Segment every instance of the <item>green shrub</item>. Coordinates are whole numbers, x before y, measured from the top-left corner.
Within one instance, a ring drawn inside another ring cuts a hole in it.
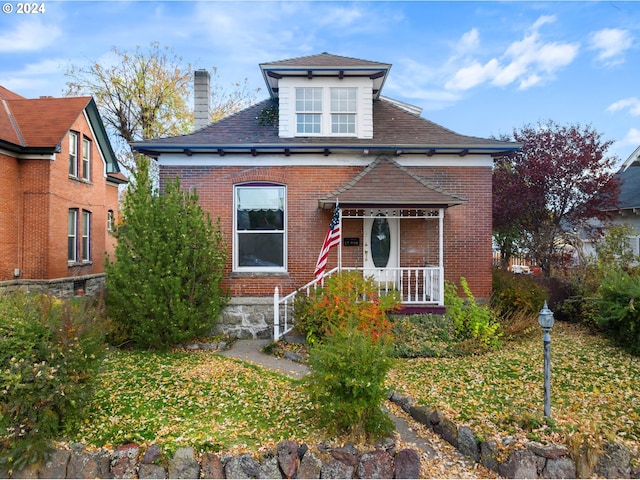
[[[597,318],[598,325],[619,345],[635,355],[640,355],[640,301],[635,305],[636,301],[640,299],[640,277],[621,270],[609,272],[605,277],[600,288],[600,295],[599,310]]]
[[[182,191],[178,180],[168,183],[162,196],[154,195],[148,172],[148,163],[142,161],[124,201],[123,210],[123,225],[117,229],[118,244],[115,252],[116,262],[107,261],[107,305],[113,328],[110,337],[112,343],[119,344],[129,341],[142,348],[164,349],[199,336],[210,334],[217,318],[227,302],[227,296],[222,287],[227,251],[219,223],[215,226],[199,205],[197,193]]]
[[[72,429],[82,417],[84,407],[88,404],[93,392],[92,381],[104,352],[104,338],[106,329],[100,311],[100,306],[95,307],[87,300],[62,301],[46,295],[28,296],[20,293],[0,298],[0,467],[9,470],[22,468],[45,458],[51,446],[51,440]]]
[[[545,288],[535,283],[534,279],[528,275],[517,275],[501,269],[494,268],[492,285],[493,291],[491,299],[491,306],[499,312],[506,312],[520,310],[537,315],[544,302],[549,296]]]
[[[332,434],[345,434],[359,441],[369,440],[393,432],[393,425],[388,417],[380,408],[387,396],[385,380],[393,361],[391,354],[392,346],[390,336],[386,335],[375,338],[368,332],[359,327],[357,318],[342,324],[340,328],[333,329],[324,339],[322,343],[318,343],[311,348],[309,359],[310,374],[305,378],[305,388],[313,402],[317,404],[319,418]]]
[[[379,295],[376,284],[369,278],[363,277],[362,273],[357,271],[343,271],[325,279],[323,287],[319,286],[308,296],[300,294],[296,296],[294,304],[294,314],[296,330],[305,336],[309,344],[313,344],[324,339],[327,333],[349,321],[356,319],[361,327],[375,335],[382,335],[388,333],[391,327],[387,317],[387,312],[393,311],[399,304],[397,296],[393,293],[386,295]]]
[[[458,296],[456,285],[446,281],[445,288],[445,297],[446,315],[452,319],[454,327],[459,337],[464,340],[471,340],[479,342],[480,344],[489,348],[498,348],[501,344],[501,337],[502,335],[501,326],[492,310],[487,305],[479,305],[476,301],[471,291],[465,278],[461,276],[460,281],[460,285],[467,298],[465,299]]]

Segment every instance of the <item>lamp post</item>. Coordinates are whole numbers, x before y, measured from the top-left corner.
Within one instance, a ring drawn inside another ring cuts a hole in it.
[[[544,417],[550,417],[551,401],[551,388],[550,384],[551,378],[551,372],[550,345],[551,341],[550,332],[554,324],[554,319],[553,312],[548,308],[546,300],[543,307],[539,314],[538,320],[543,332],[544,364]]]

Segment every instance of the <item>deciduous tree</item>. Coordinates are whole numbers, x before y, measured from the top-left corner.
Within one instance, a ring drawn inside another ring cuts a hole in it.
[[[113,47],[107,61],[93,63],[88,66],[73,66],[67,70],[67,95],[92,95],[95,99],[112,142],[116,148],[121,164],[131,172],[136,166],[136,159],[129,147],[130,142],[151,138],[184,134],[190,132],[193,126],[193,108],[191,100],[193,92],[193,68],[169,47],[161,47],[158,42],[152,42],[146,50],[138,46],[132,53]],[[212,82],[212,105],[211,120],[216,121],[247,106],[254,101],[254,92],[248,91],[245,78],[244,83],[236,83],[229,92],[218,82]],[[214,67],[214,79],[219,78]]]
[[[616,206],[619,189],[618,183],[614,176],[614,167],[618,159],[614,156],[607,156],[607,152],[613,142],[603,140],[601,135],[590,126],[571,125],[562,126],[550,120],[533,126],[529,124],[513,132],[513,140],[522,144],[522,150],[498,163],[494,171],[494,220],[499,232],[518,232],[517,239],[537,260],[545,274],[549,275],[554,260],[579,232],[588,230],[592,219],[607,220]]]

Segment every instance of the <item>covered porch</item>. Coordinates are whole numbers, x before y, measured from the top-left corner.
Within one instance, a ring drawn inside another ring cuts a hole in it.
[[[372,279],[381,294],[394,292],[400,296],[403,313],[444,312],[444,219],[446,209],[466,202],[466,200],[443,192],[396,162],[385,157],[380,157],[367,167],[346,186],[319,199],[319,207],[330,212],[338,208],[340,237],[334,267],[291,293],[281,292],[276,288],[274,294],[274,339],[278,339],[294,327],[293,305],[297,295],[308,295],[329,276],[341,271],[361,271],[364,276]],[[330,218],[327,214],[327,226]]]

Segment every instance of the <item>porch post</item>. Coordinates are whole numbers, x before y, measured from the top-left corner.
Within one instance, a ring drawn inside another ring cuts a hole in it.
[[[443,238],[444,240],[443,230],[444,208],[441,208],[439,212],[439,264],[440,273],[439,278],[439,289],[440,293],[439,304],[440,306],[444,305],[444,259]]]

